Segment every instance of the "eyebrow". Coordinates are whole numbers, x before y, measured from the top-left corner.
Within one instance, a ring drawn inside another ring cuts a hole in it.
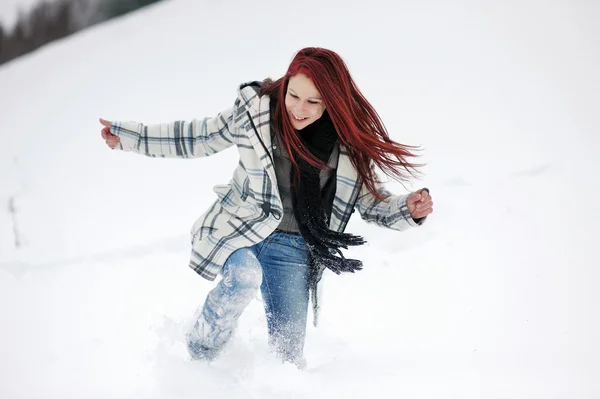
[[[309,99],[319,100],[322,101],[322,98],[317,96],[318,97],[309,97]],[[295,94],[297,94],[292,88],[288,86],[288,89]]]

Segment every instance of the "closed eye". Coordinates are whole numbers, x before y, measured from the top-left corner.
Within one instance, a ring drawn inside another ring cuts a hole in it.
[[[308,103],[313,104],[319,104],[319,102],[318,101],[310,100],[309,99]],[[295,99],[296,99],[300,98],[294,94],[290,93],[289,94],[290,96]]]

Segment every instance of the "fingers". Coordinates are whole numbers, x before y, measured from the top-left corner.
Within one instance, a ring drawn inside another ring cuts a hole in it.
[[[118,138],[116,139],[110,139],[106,141],[107,145],[112,149],[116,148],[119,142]]]
[[[417,204],[415,207],[414,213],[417,214],[429,214],[433,212],[433,201],[427,201],[429,202],[421,203]],[[423,216],[418,216],[421,217]]]
[[[106,127],[101,130],[101,135],[104,140],[107,140],[111,134],[110,132],[110,128]]]
[[[110,128],[111,124],[111,122],[103,119],[101,118],[99,118],[99,122],[104,126]]]
[[[415,209],[420,210],[421,210],[434,207],[433,206],[433,201],[430,199],[425,202],[420,202],[415,205]]]
[[[106,140],[110,138],[117,138],[118,140],[118,136],[115,135],[110,132],[109,128],[106,128],[106,127],[101,130],[101,134],[102,138]]]
[[[410,194],[407,200],[407,202],[409,206],[413,205],[419,201],[421,200],[421,196],[419,192],[415,192],[411,194]]]
[[[102,136],[108,146],[113,149],[117,146],[120,141],[118,137],[110,133],[106,133],[104,132],[103,131]]]
[[[428,208],[426,209],[416,210],[410,215],[414,218],[412,219],[417,219],[422,218],[427,216],[433,212],[433,208]]]
[[[407,202],[411,216],[415,219],[421,218],[427,216],[433,212],[433,201],[429,191],[426,187],[422,189],[417,191],[410,195]]]
[[[111,122],[100,118],[99,120],[102,125],[104,126],[101,130],[101,135],[104,140],[105,140],[107,145],[112,149],[116,148],[120,140],[119,140],[118,136],[115,135],[111,133],[110,129],[111,125]]]
[[[431,199],[431,196],[428,189],[427,188],[423,188],[413,193],[408,197],[407,202],[411,205],[415,204],[419,202],[425,202]]]
[[[114,149],[119,143],[119,138],[113,134],[109,133],[109,137],[106,139],[106,143],[110,148]]]

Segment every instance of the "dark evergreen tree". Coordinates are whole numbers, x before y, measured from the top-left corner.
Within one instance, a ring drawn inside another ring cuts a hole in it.
[[[157,2],[161,0],[109,0],[101,3],[102,10],[107,14],[108,18],[116,17]]]
[[[17,22],[11,32],[5,32],[0,25],[0,65],[17,57],[28,53],[50,42],[63,38],[92,25],[124,14],[159,1],[161,0],[45,0],[35,6],[27,13],[20,11]]]

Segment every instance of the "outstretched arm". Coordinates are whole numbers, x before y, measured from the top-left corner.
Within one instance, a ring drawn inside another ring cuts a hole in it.
[[[433,212],[433,202],[428,189],[422,189],[406,195],[394,195],[387,190],[383,185],[379,186],[378,190],[385,198],[383,201],[379,200],[368,191],[364,184],[356,204],[356,208],[367,223],[374,223],[380,226],[401,231],[421,224],[425,221],[427,216]]]
[[[111,122],[100,118],[100,122],[103,126],[101,133],[107,144],[111,148],[134,152],[153,157],[171,157],[188,158],[209,156],[225,149],[233,145],[234,141],[232,130],[233,122],[233,112],[234,108],[230,108],[211,118],[195,119],[190,122],[180,121],[164,124],[146,125],[134,122]]]

